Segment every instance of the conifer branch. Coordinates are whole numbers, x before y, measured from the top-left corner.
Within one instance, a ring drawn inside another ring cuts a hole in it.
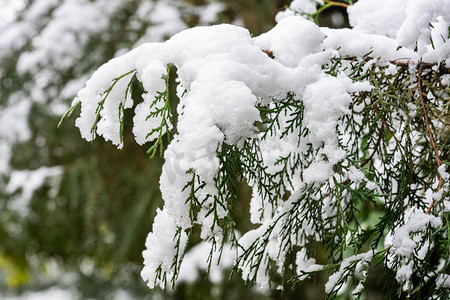
[[[441,162],[439,154],[436,145],[431,129],[425,102],[422,84],[423,79],[422,76],[423,69],[424,67],[422,63],[419,64],[418,73],[418,82],[417,86],[419,95],[420,102],[424,117],[426,126],[426,129],[429,135],[430,143],[434,151],[436,157],[436,161],[439,168],[441,166]],[[437,199],[433,198],[431,203],[426,212],[426,214],[429,214],[433,207],[435,203],[436,200]],[[438,171],[439,180],[439,184],[437,190],[438,191],[442,188],[443,181],[441,176]]]
[[[389,126],[386,122],[383,116],[380,115],[378,108],[374,105],[373,108],[376,114],[380,119],[383,125],[389,132],[394,139],[396,143],[396,145],[400,153],[402,158],[404,159],[404,155],[399,141],[392,130],[391,130]]]

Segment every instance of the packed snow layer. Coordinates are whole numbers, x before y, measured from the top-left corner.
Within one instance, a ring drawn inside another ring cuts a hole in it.
[[[448,28],[450,21],[450,0],[432,0],[428,1],[418,0],[384,0],[380,1],[364,0],[360,0],[348,8],[349,20],[353,30],[365,33],[381,35],[394,39],[402,46],[416,51],[419,57],[423,56],[423,60],[429,62],[437,62],[450,59],[450,52],[446,51],[445,55],[439,57],[433,57],[433,55],[426,55],[434,51],[432,44],[445,42],[449,38],[448,31],[440,36],[431,32],[435,31],[434,23],[441,22],[445,24],[444,27]]]

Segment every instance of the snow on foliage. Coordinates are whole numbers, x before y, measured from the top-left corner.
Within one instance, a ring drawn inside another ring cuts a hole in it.
[[[29,204],[34,192],[43,185],[48,178],[57,179],[57,176],[62,174],[63,170],[62,167],[55,166],[57,167],[42,167],[36,170],[15,170],[11,173],[11,177],[6,188],[6,192],[11,193],[15,192],[20,189],[23,191],[15,198],[9,204],[12,209],[16,211],[22,216],[26,216],[29,214],[30,206]],[[53,184],[53,189],[58,189],[58,183]],[[56,194],[54,190],[52,194]]]
[[[207,242],[202,242],[189,250],[184,257],[183,260],[177,282],[181,282],[194,283],[199,277],[200,279],[199,271],[208,272],[208,279],[214,283],[219,283],[224,280],[224,269],[230,268],[233,264],[235,258],[235,254],[231,245],[225,244],[222,252],[214,252],[211,259],[212,263],[210,264],[204,259],[210,255],[210,246]]]
[[[190,229],[197,223],[201,226],[201,238],[210,243],[213,253],[229,241],[237,250],[235,267],[241,270],[244,279],[264,287],[271,284],[271,271],[283,275],[287,268],[296,268],[298,281],[331,266],[316,264],[311,255],[311,240],[323,242],[336,266],[324,290],[332,296],[357,272],[363,277],[353,293],[359,297],[373,257],[386,257],[388,267],[396,272],[396,278],[406,291],[412,287],[412,274],[425,264],[436,244],[429,236],[439,233],[444,224],[448,227],[448,201],[434,195],[428,203],[420,193],[426,182],[402,178],[412,173],[422,176],[407,156],[420,154],[419,144],[430,138],[437,165],[429,176],[434,192],[448,195],[448,180],[429,125],[424,99],[426,68],[448,72],[450,58],[448,30],[450,25],[450,1],[377,1],[361,0],[348,8],[352,29],[320,28],[306,17],[314,13],[312,1],[294,1],[289,11],[277,16],[278,24],[270,31],[254,38],[246,29],[231,25],[201,27],[185,30],[163,43],[147,43],[101,66],[78,93],[73,105],[81,104],[81,112],[76,124],[85,140],[92,140],[97,134],[121,148],[123,144],[121,136],[123,110],[136,105],[133,131],[139,145],[152,141],[151,155],[162,149],[164,135],[169,143],[165,151],[160,186],[165,205],[156,217],[153,229],[147,239],[142,276],[151,288],[176,280]],[[252,188],[251,221],[259,226],[237,238],[229,213],[234,200],[230,185],[243,177]],[[404,99],[402,95],[390,94],[390,87],[399,82],[414,95],[408,101],[420,104],[427,127],[421,137],[410,132],[418,132],[404,111],[412,107],[392,104],[389,99]],[[385,215],[372,231],[361,226],[352,216],[362,202],[383,207]],[[168,91],[169,66],[177,67],[178,99],[176,133],[171,137],[172,123]],[[438,268],[430,267],[422,277],[439,275],[437,288],[448,286],[444,268],[448,265],[448,260]],[[143,101],[137,104],[128,96],[130,87],[136,79],[144,88]],[[391,230],[391,240],[385,249],[379,249],[377,243]],[[449,97],[444,85],[442,94],[428,98]],[[393,113],[382,103],[390,103],[399,114]],[[343,258],[343,251],[348,248],[355,254]],[[407,80],[402,77],[405,72],[414,73]],[[289,261],[299,247],[296,261]],[[403,216],[403,210],[411,212],[408,218]]]

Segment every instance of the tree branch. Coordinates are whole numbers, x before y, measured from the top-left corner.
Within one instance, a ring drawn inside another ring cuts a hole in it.
[[[403,159],[404,159],[404,155],[399,141],[395,135],[386,122],[383,116],[380,115],[377,107],[375,106],[374,105],[374,110],[377,115],[378,116],[379,116],[382,123],[384,127],[388,130],[395,140],[397,147],[398,148]]]
[[[418,76],[418,82],[417,86],[418,88],[419,98],[424,116],[426,125],[426,129],[429,135],[430,141],[430,142],[435,153],[437,164],[439,168],[441,164],[441,163],[438,151],[437,150],[436,144],[432,133],[425,103],[423,90],[422,85],[423,77],[422,79],[422,74],[424,66],[423,62],[419,63]],[[431,203],[429,207],[426,212],[426,214],[429,214],[435,203],[436,198],[433,198]],[[439,180],[439,184],[437,190],[439,191],[442,186],[443,183],[441,175],[438,172]]]

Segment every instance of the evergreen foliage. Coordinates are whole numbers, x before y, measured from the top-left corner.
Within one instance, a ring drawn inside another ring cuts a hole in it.
[[[260,119],[256,125],[259,132],[234,137],[220,120],[215,122],[226,138],[217,143],[213,140],[202,146],[218,163],[211,182],[202,167],[191,167],[174,175],[176,179],[169,178],[170,187],[161,179],[161,189],[180,189],[179,194],[189,210],[189,224],[174,210],[174,197],[170,193],[163,211],[158,212],[157,226],[147,239],[146,264],[142,275],[151,288],[159,285],[166,287],[170,279],[174,286],[180,270],[186,241],[194,234],[194,224],[201,224],[201,238],[210,244],[209,267],[215,252],[221,253],[228,242],[237,253],[233,272],[240,272],[249,286],[271,284],[270,278],[278,274],[284,287],[288,282],[294,286],[320,272],[327,272],[330,276],[325,286],[326,298],[334,298],[344,289],[350,291],[356,299],[361,299],[372,265],[384,264],[382,281],[394,276],[398,284],[387,284],[385,297],[393,299],[404,296],[415,299],[439,297],[444,299],[449,297],[448,250],[450,246],[449,233],[448,146],[448,128],[449,70],[445,61],[432,63],[412,58],[390,58],[391,53],[383,57],[375,43],[373,49],[359,56],[340,54],[340,47],[320,61],[319,67],[325,76],[312,83],[306,83],[301,92],[288,91],[285,96],[274,96],[278,91],[261,96],[257,103]],[[261,225],[238,239],[232,212],[237,202],[236,187],[245,180],[253,189],[252,206],[260,207],[251,211],[252,222]],[[186,74],[180,71],[183,92],[177,112],[187,119],[192,112],[186,106],[194,102],[186,83]],[[197,128],[182,128],[179,122],[164,168],[175,166],[170,153],[179,145],[183,145],[185,131]],[[157,115],[163,119],[149,133],[159,132],[151,149],[161,147],[161,129],[172,122],[168,114],[158,111],[148,116]],[[266,157],[271,145],[279,141],[287,148],[272,161]],[[163,92],[157,92],[150,108],[162,101],[162,111],[169,106]],[[78,97],[87,97],[102,74],[98,74]],[[174,231],[173,243],[167,240],[168,229],[161,233],[159,228],[165,224]],[[157,254],[173,248],[172,264],[167,264],[165,254]],[[277,60],[277,54],[260,49],[272,59]],[[185,72],[183,62],[174,65]],[[83,134],[85,124],[80,122],[78,126]],[[318,248],[323,252],[317,264]],[[145,85],[147,80],[138,75],[138,79]],[[334,5],[328,1],[322,8]],[[186,181],[180,187],[176,180]],[[323,110],[319,105],[331,105]],[[108,139],[113,139],[110,134],[103,134]],[[317,113],[330,115],[317,117]],[[156,276],[151,275],[155,266]],[[256,88],[254,94],[262,93]],[[115,64],[121,66],[119,59]]]

